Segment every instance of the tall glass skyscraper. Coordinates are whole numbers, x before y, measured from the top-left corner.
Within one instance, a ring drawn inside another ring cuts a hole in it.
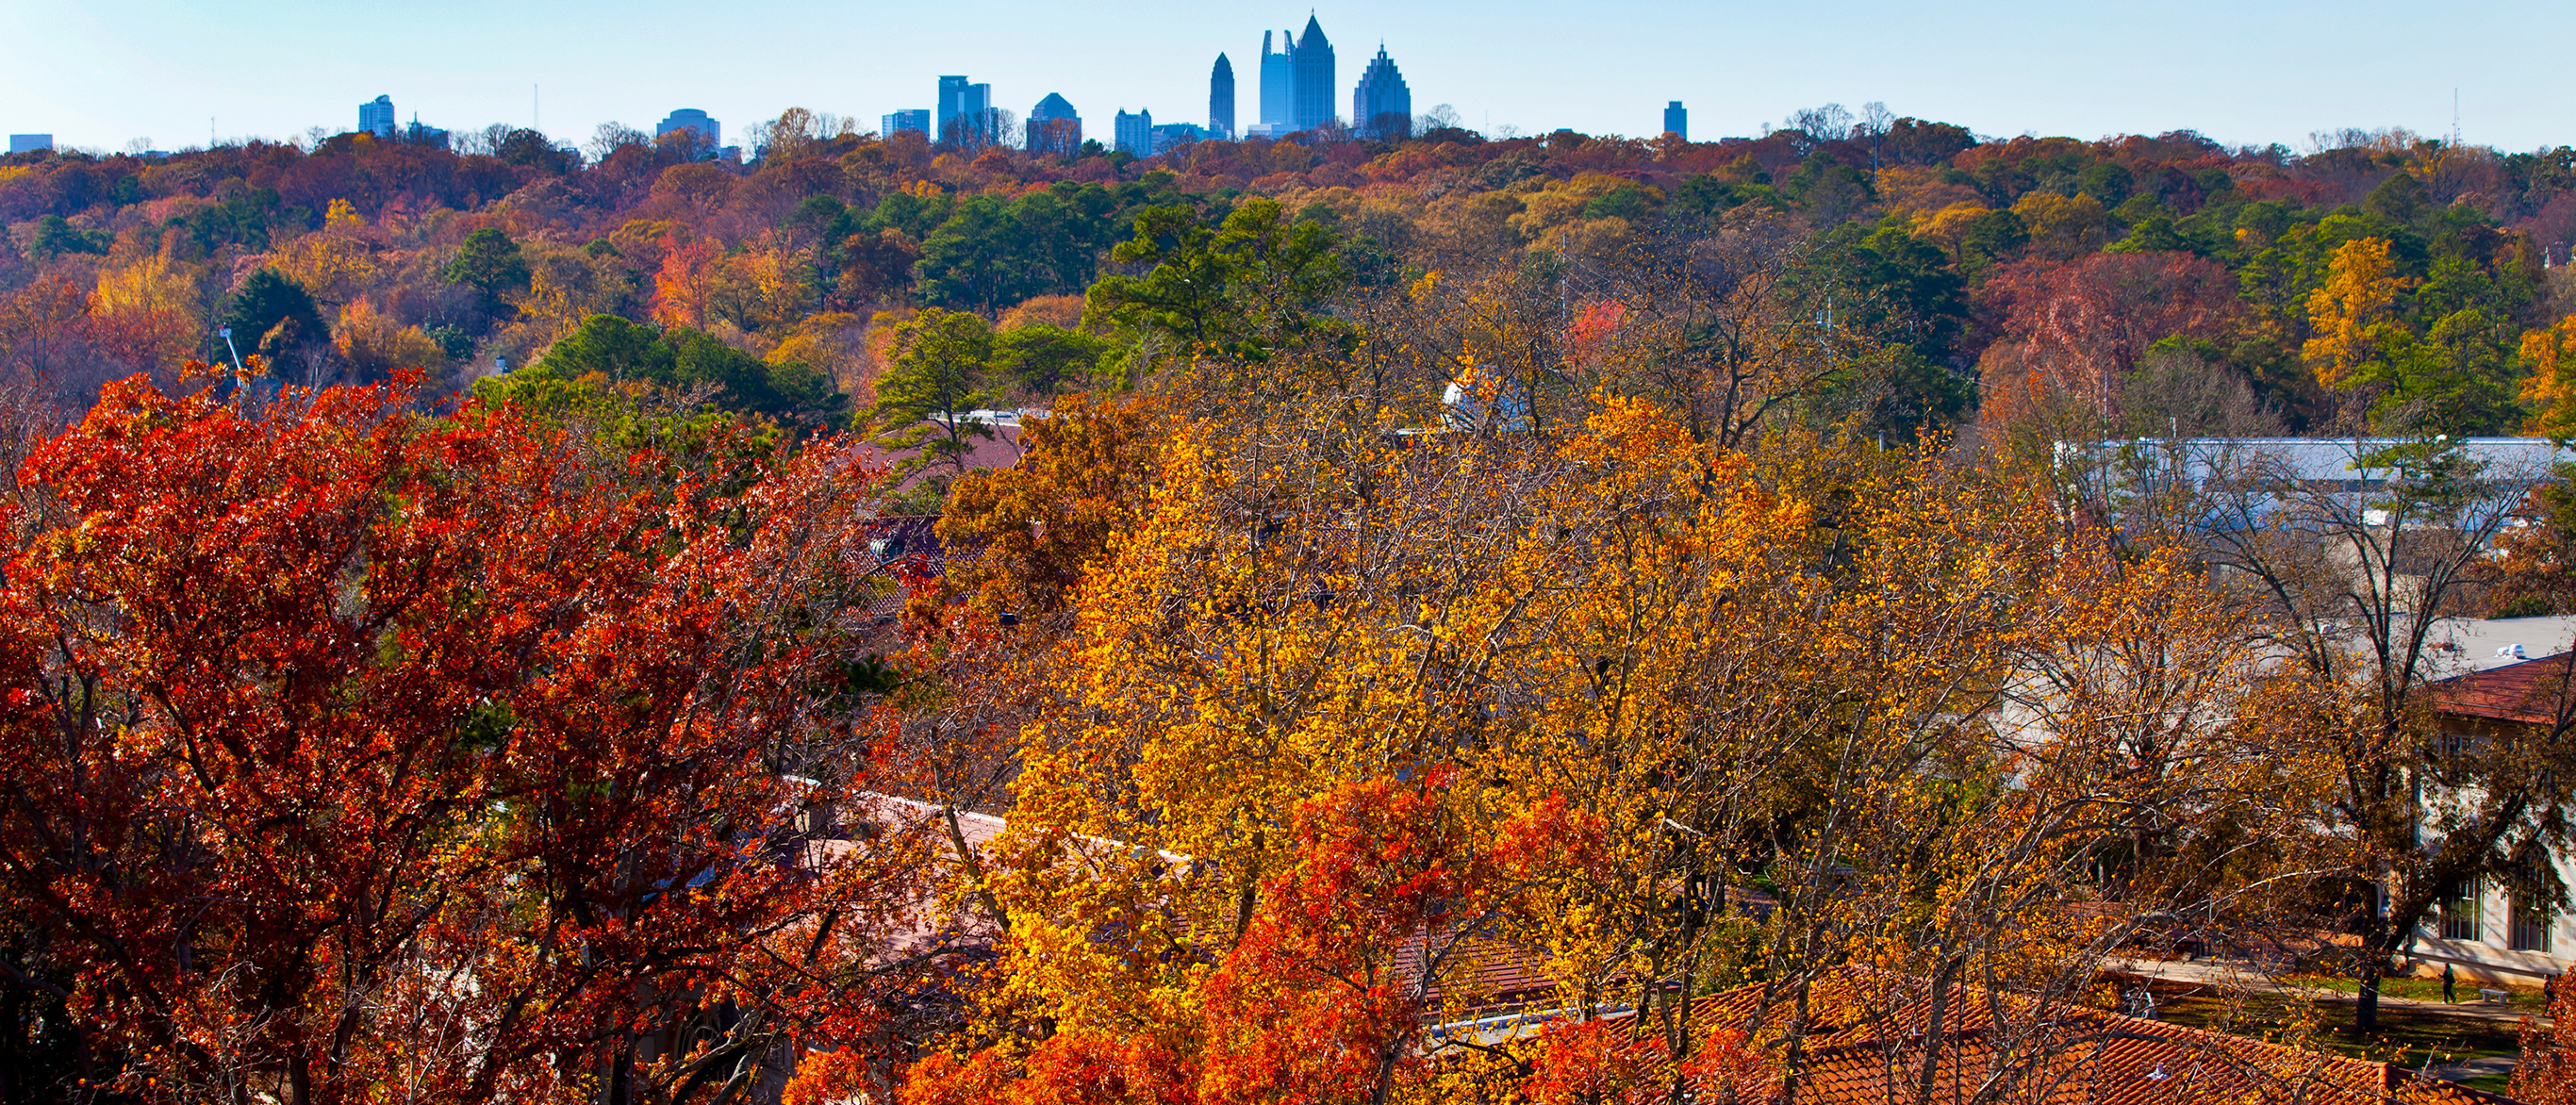
[[[1209,130],[1213,136],[1223,139],[1235,138],[1235,78],[1229,59],[1221,52],[1214,65],[1210,81]]]
[[[1293,66],[1294,37],[1286,31],[1280,32],[1280,50],[1273,52],[1272,32],[1265,31],[1259,77],[1259,131],[1273,137],[1294,130],[1295,106],[1295,76]]]
[[[358,131],[386,138],[393,137],[397,128],[396,111],[388,95],[379,95],[373,101],[361,104]]]
[[[1362,137],[1379,141],[1396,141],[1410,136],[1412,120],[1409,89],[1382,44],[1376,56],[1368,65],[1353,94],[1352,127]]]
[[[1663,132],[1671,134],[1686,141],[1688,136],[1687,125],[1687,113],[1682,101],[1670,101],[1663,114]]]
[[[971,146],[988,145],[995,137],[995,120],[991,107],[991,87],[989,83],[972,83],[964,75],[944,75],[939,78],[936,137],[939,142]]]
[[[1291,49],[1294,86],[1293,128],[1298,131],[1310,130],[1337,120],[1334,52],[1316,18],[1310,15],[1309,23]]]

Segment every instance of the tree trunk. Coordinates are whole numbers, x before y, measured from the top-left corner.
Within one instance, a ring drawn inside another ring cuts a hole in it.
[[[2378,1024],[2379,998],[2384,961],[2378,956],[2366,957],[2362,966],[2355,1018],[2355,1029],[2364,1034],[2376,1031]]]

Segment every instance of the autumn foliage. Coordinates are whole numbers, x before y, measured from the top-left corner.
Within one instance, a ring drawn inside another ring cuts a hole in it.
[[[12,912],[41,939],[16,951],[80,1027],[80,1062],[103,1087],[134,1101],[270,1096],[285,1101],[548,1099],[603,1080],[688,1099],[717,1088],[788,1025],[862,1032],[851,969],[913,882],[904,845],[833,856],[810,853],[791,813],[823,795],[788,787],[790,768],[847,781],[865,770],[815,745],[837,664],[831,620],[782,636],[781,603],[853,581],[853,549],[812,525],[867,503],[870,474],[822,452],[782,465],[754,492],[727,501],[661,477],[650,453],[581,471],[561,439],[503,408],[435,422],[404,412],[393,389],[331,389],[254,418],[203,393],[172,398],[130,381],[29,457],[8,510],[14,538],[0,647],[9,682],[0,751],[13,794],[0,823],[0,868]]]

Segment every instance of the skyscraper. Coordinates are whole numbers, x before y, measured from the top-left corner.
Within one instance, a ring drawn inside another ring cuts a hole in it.
[[[1412,119],[1409,89],[1382,44],[1378,54],[1367,66],[1353,93],[1352,127],[1363,137],[1378,141],[1396,141],[1410,136]]]
[[[938,78],[935,137],[941,141],[951,141],[959,118],[964,114],[969,78],[964,75],[943,75]]]
[[[1229,139],[1235,137],[1235,79],[1229,59],[1221,52],[1214,65],[1210,81],[1210,100],[1208,129],[1215,137]]]
[[[1113,133],[1114,148],[1141,158],[1155,153],[1152,118],[1149,110],[1142,109],[1132,114],[1121,109],[1115,116]]]
[[[392,138],[398,126],[395,108],[387,95],[380,95],[372,101],[360,104],[358,131],[384,138]]]
[[[1337,120],[1334,52],[1315,17],[1310,15],[1309,23],[1291,49],[1294,77],[1294,112],[1292,124],[1296,131],[1307,131]]]
[[[1687,113],[1682,101],[1670,101],[1663,114],[1663,132],[1687,141]]]
[[[711,151],[722,145],[720,123],[701,109],[676,109],[656,126],[656,139],[683,130],[694,132],[698,138],[698,146]]]
[[[964,75],[944,75],[939,78],[937,139],[944,143],[968,146],[980,146],[990,143],[996,136],[995,118],[991,108],[991,87],[989,83],[972,83]]]
[[[1078,154],[1083,141],[1081,121],[1072,105],[1059,94],[1051,93],[1032,108],[1026,124],[1026,148],[1032,153],[1069,157]]]
[[[927,139],[930,129],[930,109],[903,109],[881,116],[880,137],[890,137],[897,133],[907,131],[923,135]]]
[[[1294,37],[1286,32],[1281,32],[1280,51],[1272,51],[1272,32],[1265,31],[1259,77],[1259,133],[1274,137],[1294,130],[1295,104],[1295,79],[1293,67]]]
[[[15,154],[41,150],[51,150],[55,148],[52,134],[10,134],[9,139],[9,153]]]

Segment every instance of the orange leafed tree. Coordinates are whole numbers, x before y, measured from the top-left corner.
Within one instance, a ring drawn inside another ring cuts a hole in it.
[[[1095,1024],[1057,1032],[1024,1047],[1007,1040],[970,1055],[935,1054],[914,1067],[904,1092],[907,1105],[973,1105],[986,1102],[1384,1102],[1426,1084],[1428,1016],[1440,1009],[1440,983],[1500,914],[1527,906],[1526,888],[1594,858],[1602,825],[1558,799],[1541,800],[1496,821],[1483,820],[1462,800],[1457,773],[1443,768],[1411,781],[1380,778],[1345,784],[1300,805],[1295,821],[1294,866],[1268,879],[1263,905],[1240,941],[1189,991],[1158,1003],[1168,1016],[1115,1033]]]
[[[759,1074],[785,1033],[856,1040],[876,1018],[881,939],[912,900],[920,853],[902,838],[822,851],[797,832],[794,810],[867,772],[834,752],[844,622],[817,598],[864,582],[864,544],[849,521],[873,504],[874,474],[833,448],[772,466],[748,493],[722,498],[670,480],[650,454],[578,471],[561,439],[502,408],[432,422],[404,411],[397,385],[289,396],[272,418],[252,419],[203,395],[172,399],[132,380],[112,386],[82,423],[36,449],[7,508],[14,533],[0,613],[0,767],[13,792],[0,814],[0,902],[46,954],[18,964],[58,991],[92,1081],[135,1101],[540,1100],[589,1091],[692,1102]]]
[[[662,262],[654,278],[650,307],[652,317],[667,326],[704,327],[723,255],[721,245],[702,236],[682,242],[675,236],[666,236],[663,243]]]

